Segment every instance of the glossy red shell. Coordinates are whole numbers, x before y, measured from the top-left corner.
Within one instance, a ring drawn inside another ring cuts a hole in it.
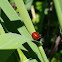
[[[40,36],[37,32],[33,32],[32,34],[32,38],[35,40],[37,40],[41,37]]]

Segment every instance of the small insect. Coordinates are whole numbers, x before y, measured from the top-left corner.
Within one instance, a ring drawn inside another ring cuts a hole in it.
[[[32,38],[35,40],[40,41],[40,36],[37,32],[33,32],[32,34]]]

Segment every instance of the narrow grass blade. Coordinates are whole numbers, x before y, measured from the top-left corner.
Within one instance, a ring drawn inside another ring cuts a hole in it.
[[[40,46],[39,49],[42,57],[44,61],[45,62],[49,62],[44,51],[42,46]]]
[[[33,40],[32,36],[30,35],[25,26],[21,26],[23,27],[18,28],[19,33],[24,36],[32,40]]]
[[[35,32],[35,30],[30,18],[28,13],[24,5],[24,4],[23,0],[14,0],[19,12],[22,19],[26,27],[31,35],[32,35],[33,32]]]
[[[45,62],[44,61],[42,57],[38,48],[36,44],[32,42],[27,42],[28,44],[31,48],[37,55],[41,62]]]

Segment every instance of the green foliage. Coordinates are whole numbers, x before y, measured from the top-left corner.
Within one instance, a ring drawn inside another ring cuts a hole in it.
[[[40,1],[34,0],[36,1],[32,0],[0,0],[0,62],[49,62],[48,58],[49,58],[51,62],[58,62],[58,61],[62,62],[61,56],[62,58],[61,42],[59,43],[59,47],[55,48],[58,50],[54,50],[55,44],[56,46],[55,40],[58,35],[60,35],[59,29],[59,25],[60,23],[60,29],[62,32],[62,0],[53,0],[54,4],[55,5],[53,8],[53,3],[51,3],[52,0],[46,1],[48,0],[38,0]],[[39,35],[44,38],[43,39],[42,41],[42,37],[41,39],[41,43],[37,41],[33,40],[32,35],[32,34],[35,30],[36,31],[41,34]],[[32,15],[30,11],[31,9],[31,5],[33,5],[34,6],[36,19],[34,22],[34,19],[32,17]],[[46,41],[42,43],[43,40]],[[15,10],[14,8],[15,6]],[[28,9],[28,13],[27,11]],[[56,14],[57,12],[57,16]],[[31,20],[32,18],[32,22]],[[58,22],[59,19],[59,23]],[[33,21],[33,25],[32,23]],[[46,51],[46,55],[45,53]]]
[[[22,23],[21,20],[17,14],[11,6],[9,2],[6,0],[3,1],[1,0],[0,5],[1,3],[0,7],[1,5],[1,14],[2,12],[1,16],[2,14],[0,22],[2,25],[1,27],[0,25],[1,29],[0,27],[1,31],[0,34],[1,32],[0,39],[0,51],[4,50],[3,51],[3,52],[0,53],[3,54],[5,50],[6,50],[5,54],[8,54],[7,57],[5,58],[6,55],[3,55],[2,58],[6,60],[3,61],[2,59],[2,62],[11,62],[9,61],[14,62],[16,62],[21,61],[19,62],[24,62],[24,61],[29,59],[29,60],[30,62],[33,61],[40,61],[44,62],[44,58],[43,60],[44,56],[43,58],[38,48],[40,46],[38,46],[34,43],[39,43],[35,41],[34,41],[31,36],[32,32],[36,31],[35,30],[32,23],[30,18],[24,6],[24,4],[22,0],[20,0],[20,2],[18,1],[17,0],[16,4],[21,16],[24,23],[24,24],[20,25],[19,25],[17,24],[18,20],[17,22],[18,19],[20,22],[19,24],[21,24]],[[17,55],[18,55],[16,52],[12,52],[12,48],[13,49],[17,49],[17,50],[19,54],[20,60],[19,59]],[[21,27],[22,25],[26,24],[24,25],[26,25],[27,29],[25,27]],[[15,33],[4,33],[6,32],[17,32]],[[31,48],[25,48],[29,46]],[[26,51],[27,53],[27,54],[23,52]],[[17,58],[16,61],[13,59]],[[23,35],[16,34],[19,33]],[[17,2],[19,3],[17,6]],[[31,57],[33,59],[30,60]],[[29,55],[30,56],[27,55],[28,53]],[[21,60],[22,57],[23,60]],[[22,4],[20,5],[21,2]],[[10,51],[11,49],[11,52],[9,52]],[[21,8],[21,12],[20,10]],[[22,12],[23,10],[23,14]],[[27,30],[28,28],[28,32]],[[29,31],[30,33],[29,35]],[[9,51],[7,51],[8,49]],[[20,55],[21,53],[21,57]],[[3,3],[5,4],[2,4]],[[19,7],[20,6],[22,7]],[[9,9],[6,9],[7,8]],[[32,42],[33,41],[35,42]],[[21,49],[18,49],[19,48]],[[9,54],[10,53],[10,56]]]

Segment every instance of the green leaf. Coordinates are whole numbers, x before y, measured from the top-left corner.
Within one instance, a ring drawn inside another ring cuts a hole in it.
[[[20,20],[20,19],[17,14],[8,1],[9,0],[0,0],[0,6],[1,8],[5,13],[11,21]],[[8,8],[8,9],[7,10],[7,8]]]
[[[30,39],[28,39],[18,34],[14,33],[8,33],[0,35],[0,49],[17,49],[18,47],[22,48],[19,46],[26,42],[30,41]]]

